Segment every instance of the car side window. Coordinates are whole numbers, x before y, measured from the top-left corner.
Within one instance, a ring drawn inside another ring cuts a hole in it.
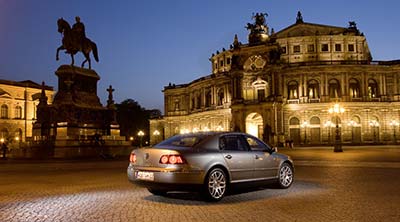
[[[241,151],[245,151],[247,150],[245,146],[239,136],[238,136],[232,135],[234,136],[224,136],[219,139],[219,148],[222,150],[232,150]]]
[[[249,145],[251,150],[254,151],[262,151],[264,152],[270,150],[270,148],[265,144],[259,140],[253,137],[246,136],[246,140]]]

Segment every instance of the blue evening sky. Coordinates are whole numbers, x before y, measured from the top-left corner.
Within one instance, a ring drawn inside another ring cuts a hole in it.
[[[110,1],[72,0],[0,0],[0,79],[5,79],[19,81],[29,79],[39,83],[43,81],[57,89],[57,79],[54,73],[58,66],[70,63],[70,56],[61,52],[59,61],[55,61],[56,49],[61,45],[61,36],[57,31],[56,19],[63,17],[72,25],[75,16],[79,16],[86,27],[86,36],[98,44],[100,63],[93,61],[92,66],[101,77],[98,86],[98,95],[104,105],[107,98],[106,88],[111,85],[115,88],[114,99],[117,103],[129,98],[136,100],[142,106],[148,109],[157,108],[163,112],[163,95],[161,91],[169,82],[177,84],[187,83],[197,78],[211,74],[210,55],[224,47],[228,49],[236,33],[242,43],[247,43],[247,31],[244,27],[251,19],[252,13],[265,12],[269,14],[266,20],[270,28],[278,31],[293,24],[298,10],[302,12],[305,22],[347,27],[349,21],[356,21],[358,27],[366,36],[374,60],[389,60],[400,59],[400,28],[400,0],[367,1],[363,0],[338,0],[334,1],[316,0],[159,0],[114,0]],[[83,56],[77,55],[75,64],[80,65]]]

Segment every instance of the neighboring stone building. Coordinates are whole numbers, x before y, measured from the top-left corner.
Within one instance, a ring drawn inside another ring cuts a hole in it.
[[[7,80],[0,80],[0,138],[13,145],[20,142],[25,142],[28,138],[32,137],[32,128],[33,124],[36,120],[36,106],[38,105],[42,87],[41,85],[29,80],[19,82]],[[53,87],[47,86],[43,86],[51,104],[54,93]]]
[[[328,144],[334,142],[336,124],[339,129],[340,140],[344,143],[360,144],[365,143],[395,143],[399,139],[400,97],[400,61],[373,61],[364,34],[357,29],[355,22],[349,22],[349,27],[338,27],[304,22],[300,11],[297,16],[296,23],[278,32],[270,31],[265,22],[265,14],[257,13],[253,24],[248,23],[246,28],[250,31],[248,44],[241,44],[236,36],[229,50],[222,49],[211,56],[212,74],[193,81],[187,84],[170,84],[164,88],[165,106],[165,117],[149,121],[151,133],[158,131],[161,135],[152,135],[151,144],[175,134],[197,131],[220,130],[248,132],[271,144],[283,143],[287,140],[293,140],[295,144]],[[335,103],[344,108],[344,112],[336,114],[331,112]]]

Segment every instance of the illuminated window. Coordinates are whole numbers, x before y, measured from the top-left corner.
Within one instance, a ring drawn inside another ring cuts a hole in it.
[[[341,44],[335,44],[335,51],[338,52],[342,51],[341,46]]]
[[[284,46],[280,49],[282,49],[282,54],[287,54],[287,50],[286,46]]]
[[[319,85],[318,81],[314,80],[310,80],[308,83],[308,97],[311,98],[319,98]]]
[[[349,44],[348,47],[348,51],[350,52],[354,52],[355,51],[354,48],[354,44]]]
[[[352,79],[349,80],[349,88],[350,98],[358,98],[362,97],[360,95],[360,85],[357,79],[352,78]]]
[[[337,98],[341,97],[341,94],[340,85],[339,81],[335,79],[331,79],[330,81],[329,79],[329,97],[332,98]]]
[[[20,106],[16,106],[15,111],[15,119],[21,119],[22,117],[22,107]]]
[[[8,106],[4,104],[1,106],[1,115],[0,117],[4,119],[7,119],[8,117]]]
[[[329,45],[327,44],[322,44],[321,47],[321,51],[324,52],[328,52],[329,50]]]
[[[288,84],[288,98],[291,99],[298,99],[298,85],[297,81],[290,81]]]
[[[368,82],[368,97],[370,98],[374,98],[378,97],[378,86],[377,82],[373,79],[369,79]]]

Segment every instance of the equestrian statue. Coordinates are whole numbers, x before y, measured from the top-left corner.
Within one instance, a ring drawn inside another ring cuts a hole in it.
[[[79,17],[75,17],[76,22],[71,29],[69,23],[62,18],[58,19],[57,23],[58,27],[58,32],[63,35],[62,41],[62,45],[57,48],[56,59],[58,62],[59,58],[59,50],[66,50],[65,53],[70,54],[72,61],[71,65],[74,65],[74,56],[78,51],[82,52],[85,58],[81,65],[82,69],[87,61],[89,65],[89,69],[91,69],[90,53],[92,50],[94,58],[97,62],[99,61],[98,57],[98,53],[96,44],[86,37],[84,24],[81,22]]]

